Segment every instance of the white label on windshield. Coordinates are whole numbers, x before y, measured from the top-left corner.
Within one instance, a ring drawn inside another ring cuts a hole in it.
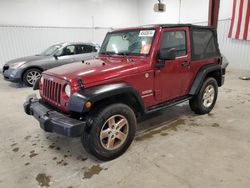
[[[139,34],[139,37],[153,37],[155,32],[155,30],[141,30]]]

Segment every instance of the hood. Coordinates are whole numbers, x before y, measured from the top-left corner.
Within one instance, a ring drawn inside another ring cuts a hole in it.
[[[10,65],[14,63],[23,62],[27,63],[33,61],[44,60],[52,58],[50,57],[52,56],[47,56],[33,55],[35,56],[31,56],[23,57],[11,60],[6,63],[8,65]]]
[[[84,84],[84,85],[89,84],[94,82],[98,82],[114,78],[118,76],[126,75],[133,73],[137,71],[137,69],[132,62],[125,58],[113,58],[109,57],[111,58],[105,58],[99,59],[89,60],[82,62],[70,63],[72,64],[65,65],[48,70],[43,73],[45,74],[57,77],[57,78],[61,78],[70,82],[74,82],[77,83],[77,80],[82,79]]]

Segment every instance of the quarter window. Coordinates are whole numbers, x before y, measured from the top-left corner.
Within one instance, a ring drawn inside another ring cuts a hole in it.
[[[215,37],[212,30],[204,29],[195,29],[191,31],[192,38],[191,36],[192,44],[192,59],[201,59],[215,56],[219,55],[219,54],[216,43]]]
[[[178,57],[186,55],[186,38],[185,31],[165,31],[163,34],[161,46],[161,49],[168,49],[175,48],[176,50],[176,56]]]

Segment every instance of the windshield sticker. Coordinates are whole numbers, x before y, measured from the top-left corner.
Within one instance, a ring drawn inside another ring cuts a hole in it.
[[[153,37],[155,32],[155,30],[141,30],[139,34],[139,37]]]
[[[140,51],[141,54],[148,54],[150,50],[151,46],[151,44],[147,44],[143,45]]]

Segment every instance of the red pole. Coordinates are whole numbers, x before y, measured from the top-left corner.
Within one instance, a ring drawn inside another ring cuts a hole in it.
[[[213,27],[217,28],[218,20],[219,8],[220,4],[220,0],[209,0],[209,6],[208,21],[208,26],[213,26]]]

